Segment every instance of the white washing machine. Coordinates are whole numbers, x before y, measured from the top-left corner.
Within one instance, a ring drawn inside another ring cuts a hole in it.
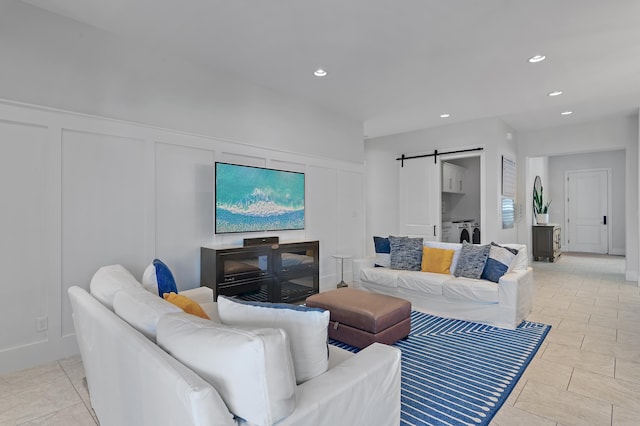
[[[476,220],[470,219],[466,219],[462,220],[452,221],[452,230],[450,238],[448,241],[453,242],[461,243],[465,241],[475,244],[480,244],[480,228],[479,224]]]
[[[453,242],[461,243],[464,241],[471,242],[472,240],[470,230],[470,224],[471,220],[458,220],[452,222],[454,231],[453,234]]]

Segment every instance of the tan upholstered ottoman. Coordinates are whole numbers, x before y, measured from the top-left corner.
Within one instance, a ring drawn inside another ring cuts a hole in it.
[[[411,303],[406,300],[391,296],[376,294],[350,288],[340,288],[338,289],[313,295],[306,299],[306,305],[310,307],[319,307],[330,311],[329,337],[356,347],[363,348],[375,342],[392,344],[401,339],[406,339],[409,335],[411,324],[410,318],[411,310]]]

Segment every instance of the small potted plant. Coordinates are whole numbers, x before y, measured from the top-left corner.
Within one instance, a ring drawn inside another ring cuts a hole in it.
[[[540,186],[540,193],[534,187],[533,199],[534,197],[534,212],[536,215],[536,221],[539,225],[543,225],[549,223],[549,216],[548,211],[551,201],[548,201],[545,205],[543,198],[543,188],[544,187]]]

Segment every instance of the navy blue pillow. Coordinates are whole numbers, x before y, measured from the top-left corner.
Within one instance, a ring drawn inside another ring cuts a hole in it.
[[[500,278],[505,274],[518,253],[519,251],[508,247],[504,247],[491,242],[489,255],[482,273],[481,278],[498,283]]]
[[[165,293],[172,293],[170,292],[178,293],[178,292],[175,280],[169,268],[162,261],[158,259],[154,259],[153,262],[155,269],[156,278],[158,286],[158,292],[161,297]]]
[[[387,237],[383,237],[373,236],[376,255],[375,262],[375,267],[383,267],[390,268],[390,254],[391,250],[389,238]]]

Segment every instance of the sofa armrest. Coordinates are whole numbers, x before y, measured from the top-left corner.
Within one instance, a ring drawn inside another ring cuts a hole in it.
[[[396,348],[378,343],[374,343],[326,372],[298,386],[296,393],[296,409],[291,415],[283,420],[279,425],[298,425],[331,426],[340,424],[357,425],[397,426],[400,421],[400,351]]]
[[[375,266],[375,257],[368,257],[364,258],[353,259],[353,282],[359,282],[361,277],[360,271],[365,268],[371,268]]]
[[[512,321],[518,322],[525,318],[531,312],[532,306],[534,286],[532,268],[528,267],[527,269],[515,270],[507,273],[499,279],[499,304],[505,308],[513,311],[515,315]]]

